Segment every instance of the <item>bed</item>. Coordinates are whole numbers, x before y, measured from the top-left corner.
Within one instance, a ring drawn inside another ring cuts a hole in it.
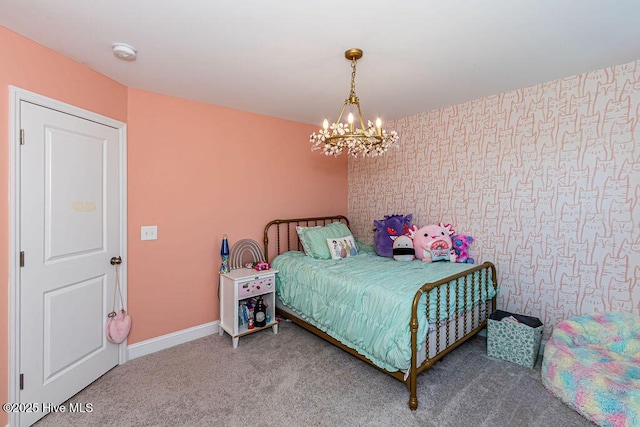
[[[336,259],[315,259],[309,251],[304,231],[341,226],[348,231],[349,221],[344,215],[309,218],[279,219],[269,222],[264,229],[265,258],[276,270],[276,313],[324,339],[406,384],[410,394],[408,403],[411,410],[417,410],[417,377],[455,348],[473,336],[486,326],[488,315],[496,308],[497,279],[495,267],[490,261],[479,265],[444,262],[426,263],[419,261],[402,262],[376,255],[372,246],[356,240],[357,253],[338,259],[339,249],[336,245]],[[326,242],[331,252],[331,239]]]

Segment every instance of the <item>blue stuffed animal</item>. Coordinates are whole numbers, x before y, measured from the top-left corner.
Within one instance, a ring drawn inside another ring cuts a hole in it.
[[[469,246],[474,242],[474,238],[470,236],[462,234],[452,236],[452,242],[453,248],[457,256],[456,262],[461,263],[467,263],[474,264],[474,259],[469,256]]]
[[[374,247],[375,251],[379,256],[388,257],[393,257],[393,239],[402,235],[408,235],[411,226],[412,214],[405,215],[396,214],[394,215],[385,215],[382,220],[374,220]]]

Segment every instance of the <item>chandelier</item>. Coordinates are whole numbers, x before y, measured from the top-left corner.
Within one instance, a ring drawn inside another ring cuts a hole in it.
[[[398,133],[394,130],[388,132],[382,128],[381,118],[377,118],[375,124],[368,120],[365,128],[358,97],[355,92],[356,63],[363,55],[363,50],[355,48],[346,51],[345,56],[351,63],[351,88],[349,96],[345,101],[337,120],[329,126],[327,118],[323,123],[323,128],[316,133],[311,134],[310,139],[312,150],[323,150],[324,154],[328,156],[332,155],[336,157],[345,150],[354,157],[373,157],[380,156],[398,141]],[[354,123],[354,112],[348,112],[347,122],[341,122],[345,111],[351,109],[358,114],[358,122]]]

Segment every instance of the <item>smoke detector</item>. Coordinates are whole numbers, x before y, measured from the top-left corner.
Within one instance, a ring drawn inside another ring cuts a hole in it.
[[[133,61],[136,59],[137,51],[133,46],[123,43],[114,43],[112,46],[113,52],[116,57],[122,60],[129,61]]]

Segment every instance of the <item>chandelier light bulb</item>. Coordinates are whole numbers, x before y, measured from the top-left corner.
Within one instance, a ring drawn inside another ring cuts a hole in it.
[[[312,150],[322,150],[326,156],[338,156],[344,151],[355,157],[375,157],[383,155],[391,146],[397,147],[398,135],[395,130],[388,131],[382,129],[382,120],[378,117],[375,121],[375,125],[370,121],[364,121],[361,110],[359,100],[355,92],[356,61],[363,56],[362,50],[356,48],[345,51],[345,58],[351,61],[352,72],[351,77],[351,90],[349,96],[345,101],[337,120],[330,125],[328,120],[324,120],[322,129],[311,134],[310,139]],[[348,112],[347,123],[343,123],[343,114],[347,109],[357,112],[360,129],[354,129],[355,118],[353,112]]]

